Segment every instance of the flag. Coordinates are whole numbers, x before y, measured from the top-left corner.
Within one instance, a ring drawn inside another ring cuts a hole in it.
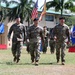
[[[75,44],[75,27],[74,25],[71,29],[71,38],[72,44]]]
[[[75,46],[70,46],[69,49],[68,53],[69,52],[73,52],[74,54],[75,50]]]
[[[75,26],[73,26],[71,27],[71,31],[70,35],[71,33],[70,39],[71,37],[72,46],[70,46],[68,52],[75,52],[75,46],[73,46],[75,43]]]
[[[43,17],[46,13],[46,0],[44,2],[43,12],[42,10],[42,12],[39,19],[39,23],[41,21]]]
[[[4,24],[2,23],[0,23],[0,34],[4,33]]]
[[[36,19],[38,16],[38,0],[37,0],[32,11],[31,17],[33,21],[35,17]]]
[[[0,50],[7,50],[7,45],[5,44],[0,44]]]

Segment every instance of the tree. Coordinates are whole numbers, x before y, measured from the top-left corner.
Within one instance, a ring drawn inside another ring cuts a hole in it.
[[[69,16],[71,17],[66,17],[65,20],[66,20],[66,24],[70,27],[73,25],[75,25],[75,16]]]
[[[1,19],[4,20],[6,18],[9,11],[9,8],[10,4],[14,3],[18,3],[14,1],[2,0],[0,0],[0,7]],[[5,3],[6,5],[6,7],[1,6],[1,3]]]
[[[8,0],[0,0],[0,20],[2,21],[3,20],[5,15],[4,12],[5,12],[3,7],[1,5],[2,2],[6,2]]]
[[[25,19],[28,23],[28,26],[31,18],[32,7],[33,9],[32,5],[35,3],[31,0],[20,0],[20,4],[16,7],[12,9],[11,10],[9,14],[9,19],[11,20],[15,20],[15,19],[16,16],[20,16],[21,17],[21,21],[22,23]]]
[[[72,8],[74,7],[74,3],[72,2],[75,0],[67,0],[67,2],[64,1],[66,0],[52,0],[54,1],[50,1],[46,3],[47,10],[48,9],[52,7],[55,7],[55,11],[57,11],[61,10],[61,15],[63,15],[63,9],[71,9],[69,10],[73,11]],[[74,12],[75,12],[75,11],[74,10]]]

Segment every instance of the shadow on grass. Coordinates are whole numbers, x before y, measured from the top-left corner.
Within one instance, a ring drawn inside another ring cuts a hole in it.
[[[10,62],[6,62],[7,65],[33,65],[30,63],[18,63]],[[50,63],[39,63],[39,65],[61,65],[56,63],[57,62],[52,62]]]
[[[0,62],[0,64],[13,65],[33,65],[30,63],[22,63],[18,62],[20,63],[12,62],[2,62],[4,63]],[[55,63],[57,62],[45,63],[40,63],[39,61],[39,65],[62,65],[60,64]]]
[[[56,62],[51,62],[51,63],[39,63],[39,65],[58,65]],[[59,64],[59,65],[61,65]]]
[[[22,63],[10,62],[6,62],[7,65],[31,65],[31,63]]]
[[[31,65],[31,63],[22,63],[10,62],[0,62],[0,64],[12,65]]]

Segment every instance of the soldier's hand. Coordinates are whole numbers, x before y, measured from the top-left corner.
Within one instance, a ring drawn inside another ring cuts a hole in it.
[[[29,43],[29,39],[27,39],[27,43]]]
[[[17,41],[23,41],[23,39],[17,38]]]
[[[26,41],[23,41],[23,44],[26,44]]]
[[[7,40],[10,41],[10,39]]]
[[[55,41],[57,38],[55,35],[54,37]]]
[[[67,45],[71,44],[69,43],[71,42],[67,41]]]

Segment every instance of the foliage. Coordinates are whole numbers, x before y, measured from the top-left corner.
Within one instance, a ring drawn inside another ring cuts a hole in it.
[[[61,15],[63,15],[63,9],[70,9],[70,10],[75,12],[73,9],[74,6],[73,1],[75,0],[68,0],[66,3],[65,0],[52,0],[54,1],[50,1],[46,3],[47,9],[51,8],[52,7],[56,8],[55,9],[55,11],[57,11],[61,10]]]
[[[0,6],[1,18],[2,21],[6,18],[8,13],[9,13],[9,5],[13,3],[15,3],[15,1],[2,0],[0,0]],[[1,4],[2,2],[6,4],[6,7],[2,7]],[[16,1],[16,3],[17,3],[17,2]]]
[[[31,0],[27,1],[29,0],[20,0],[20,4],[16,7],[10,10],[9,15],[8,13],[9,19],[10,20],[15,20],[16,15],[17,16],[20,16],[21,18],[22,23],[23,22],[25,18],[26,21],[29,21],[31,17],[32,8],[34,7],[30,7],[35,3]]]
[[[70,26],[75,25],[75,16],[72,16],[64,18],[66,19],[66,24]]]

